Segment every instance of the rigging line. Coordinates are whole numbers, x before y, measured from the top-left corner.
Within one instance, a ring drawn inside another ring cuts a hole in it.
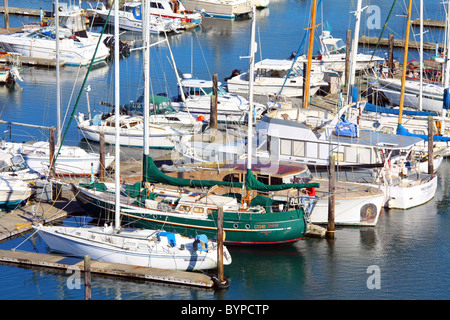
[[[64,141],[71,123],[72,122],[79,102],[89,75],[92,68],[99,45],[101,43],[103,35],[106,29],[106,28],[113,6],[111,6],[106,19],[98,40],[94,53],[94,54],[91,60],[86,74],[79,92],[74,108],[70,117],[69,122],[67,126],[61,141],[61,143],[55,155],[51,164],[51,167],[54,167],[58,156],[59,155]],[[113,3],[116,1],[118,0],[114,0]],[[115,41],[117,40],[116,38]]]
[[[382,37],[385,30],[387,26],[387,24],[390,18],[394,8],[397,1],[398,0],[394,0],[393,5],[392,5],[389,13],[383,26],[382,30],[378,39],[378,41],[370,59],[370,61],[371,63],[373,58],[375,54],[375,53],[378,48]]]
[[[205,57],[204,53],[197,34],[195,33],[196,38],[199,45],[200,50],[202,54],[203,59],[204,59],[207,71],[210,79],[212,78],[211,73],[208,66],[207,61]]]

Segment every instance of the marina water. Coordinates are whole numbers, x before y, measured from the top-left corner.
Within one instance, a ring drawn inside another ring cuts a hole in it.
[[[449,256],[447,246],[450,240],[449,178],[450,164],[446,158],[438,171],[439,183],[435,198],[425,205],[408,210],[383,210],[376,228],[337,228],[335,241],[307,238],[292,245],[260,248],[229,247],[234,262],[225,268],[225,274],[232,282],[228,289],[219,291],[188,287],[96,277],[92,278],[92,300],[264,300],[357,299],[449,299]],[[246,72],[248,60],[239,58],[248,54],[250,34],[250,20],[234,21],[206,19],[200,28],[169,36],[178,70],[209,81],[216,72],[222,82],[235,68]],[[56,126],[56,78],[54,70],[29,67],[24,66],[21,74],[25,80],[12,88],[0,87],[0,119],[39,125]],[[309,22],[310,0],[271,0],[269,8],[257,11],[257,40],[259,44],[256,58],[287,58],[299,48]],[[60,273],[42,269],[0,265],[0,300],[84,300],[83,284],[78,288],[72,271]],[[356,9],[356,1],[324,1],[318,11],[318,21],[336,37],[345,38],[346,29],[353,29],[354,17],[350,12]],[[177,94],[176,83],[166,44],[151,49],[152,92],[157,93],[166,92],[170,97]],[[94,68],[86,82],[92,90],[88,92],[90,110],[105,111],[100,101],[112,102],[114,69],[111,63]],[[121,60],[121,99],[124,103],[137,98],[142,92],[142,55],[138,50]],[[65,67],[61,70],[63,110],[69,106],[64,124],[66,125],[87,70]],[[362,3],[380,8],[380,27],[372,20],[374,11],[363,13],[361,35],[379,36],[393,1],[381,0]],[[47,253],[48,249],[40,238],[27,233],[20,237],[1,243],[0,248]],[[7,139],[10,135],[18,141],[46,138],[46,132],[15,127],[1,126]],[[405,19],[397,16],[405,12],[404,3],[398,2],[394,10],[386,32],[394,32],[397,39],[404,35]],[[424,1],[426,18],[444,21],[444,10],[438,1]],[[48,0],[19,1],[22,7],[51,9]],[[443,30],[433,28],[424,36],[427,42],[443,41]],[[65,143],[75,145],[83,143],[73,123]],[[35,21],[35,18],[10,16],[10,23],[12,27]],[[85,215],[68,218],[64,223],[70,225],[81,225],[90,220]],[[124,147],[123,153],[125,158],[138,158],[142,150]],[[88,106],[87,95],[84,91],[77,111],[86,113]],[[128,40],[139,39],[139,34],[125,33],[124,38]],[[418,53],[411,49],[410,59],[418,58]],[[413,19],[418,17],[418,3],[412,14]],[[395,58],[401,62],[401,52],[396,49]],[[376,54],[385,57],[386,49],[382,48]],[[361,48],[369,53],[371,48]],[[162,151],[153,151],[155,156]],[[316,42],[314,52],[319,49]],[[159,37],[151,36],[156,42]]]

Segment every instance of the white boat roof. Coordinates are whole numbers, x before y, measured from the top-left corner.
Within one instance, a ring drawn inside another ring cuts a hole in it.
[[[260,69],[264,69],[283,70],[289,70],[292,66],[292,62],[291,60],[283,59],[265,59],[260,61],[255,64],[255,68]]]
[[[364,146],[371,146],[377,148],[384,148],[401,150],[408,149],[423,141],[421,138],[413,136],[408,136],[392,134],[387,134],[373,131],[359,130],[359,137],[336,136],[333,132],[329,140],[335,142],[342,144],[352,144]],[[310,140],[314,142],[322,141],[314,135],[311,129],[304,124],[293,120],[288,120],[280,118],[282,113],[286,113],[288,109],[276,110],[265,115],[257,125],[265,129],[268,134],[283,138],[292,138],[295,136],[300,140]],[[292,109],[292,111],[297,112],[297,109]]]

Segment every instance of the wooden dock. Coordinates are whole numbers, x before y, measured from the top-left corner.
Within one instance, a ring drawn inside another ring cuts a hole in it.
[[[433,28],[445,28],[445,21],[442,21],[425,19],[424,21],[423,19],[423,25],[424,27]],[[416,19],[412,21],[412,25],[415,26],[420,26],[420,19]]]
[[[40,16],[41,14],[41,10],[39,9],[19,8],[13,7],[9,7],[8,5],[8,13],[12,15],[16,15],[33,16]],[[42,10],[42,14],[45,15],[51,15],[53,11],[49,10]],[[0,13],[4,13],[6,11],[5,10],[4,6],[0,6]]]
[[[34,200],[29,201],[26,205],[11,212],[0,212],[0,241],[7,240],[8,238],[23,234],[25,232],[32,230],[32,220],[39,219],[44,224],[67,217],[68,213],[75,213],[82,212],[82,210],[78,205],[72,192],[70,191],[63,191],[58,199],[54,202],[50,202]]]
[[[90,271],[93,275],[97,274],[102,276],[123,277],[136,279],[147,280],[177,284],[210,288],[214,287],[214,282],[211,277],[205,274],[197,272],[178,271],[118,264],[90,260]],[[23,266],[25,265],[43,267],[52,269],[69,270],[77,269],[84,272],[84,259],[80,258],[62,256],[60,255],[44,254],[32,252],[5,250],[0,250],[0,262],[3,263]]]
[[[373,37],[363,36],[359,38],[359,44],[366,45],[371,45],[375,46],[378,42],[379,38],[377,37]],[[444,45],[440,43],[436,44],[437,43],[424,42],[423,45],[423,49],[429,51],[434,51],[436,50],[436,46],[437,44],[440,49],[444,49]],[[409,48],[412,49],[417,49],[417,51],[420,47],[420,42],[418,41],[409,41]],[[394,40],[394,47],[397,47],[404,48],[405,44],[405,40],[395,39]],[[387,47],[390,41],[386,38],[382,38],[381,40],[380,38],[380,46]]]
[[[72,192],[64,189],[56,202],[32,200],[26,205],[13,211],[8,213],[4,212],[0,212],[0,241],[4,241],[15,236],[19,236],[31,231],[33,221],[38,220],[43,224],[65,218],[70,214],[84,212],[78,205]],[[138,279],[209,288],[212,288],[215,284],[211,277],[204,273],[181,271],[168,270],[102,262],[92,260],[90,265],[91,273],[94,274],[133,279]],[[80,268],[81,272],[84,268],[84,260],[80,258],[69,257],[60,255],[44,254],[33,252],[16,251],[10,250],[0,250],[0,263],[4,263],[16,265],[26,265],[42,267],[53,269],[68,270],[68,268]]]

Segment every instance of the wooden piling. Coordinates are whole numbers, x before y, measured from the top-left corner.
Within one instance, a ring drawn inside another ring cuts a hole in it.
[[[326,235],[327,239],[334,239],[335,227],[335,157],[334,155],[330,155],[329,174],[329,187],[328,210],[328,223]]]
[[[91,276],[90,261],[90,257],[91,256],[88,255],[84,256],[84,276],[85,296],[85,300],[91,300]]]
[[[211,98],[210,113],[210,119],[209,124],[211,129],[213,129],[217,130],[218,126],[217,116],[218,98],[218,88],[217,90],[218,84],[218,74],[214,74],[212,79],[213,85],[213,90]]]
[[[429,174],[433,174],[434,173],[433,156],[433,141],[434,129],[433,118],[434,117],[430,116],[428,118],[428,172]]]
[[[305,95],[308,94],[305,89],[307,85],[307,78],[305,74],[306,74],[307,67],[307,63],[305,61],[303,64],[303,90],[302,101],[302,105],[305,109],[307,106],[307,102],[304,101],[307,101]]]
[[[394,74],[394,56],[393,58],[394,50],[394,35],[393,33],[389,33],[388,46],[388,63],[389,73],[389,77],[393,78]]]
[[[348,88],[350,75],[350,66],[351,46],[351,30],[347,30],[346,43],[346,51],[345,70],[345,87]]]
[[[9,13],[8,0],[4,0],[4,17],[5,29],[9,29]]]

